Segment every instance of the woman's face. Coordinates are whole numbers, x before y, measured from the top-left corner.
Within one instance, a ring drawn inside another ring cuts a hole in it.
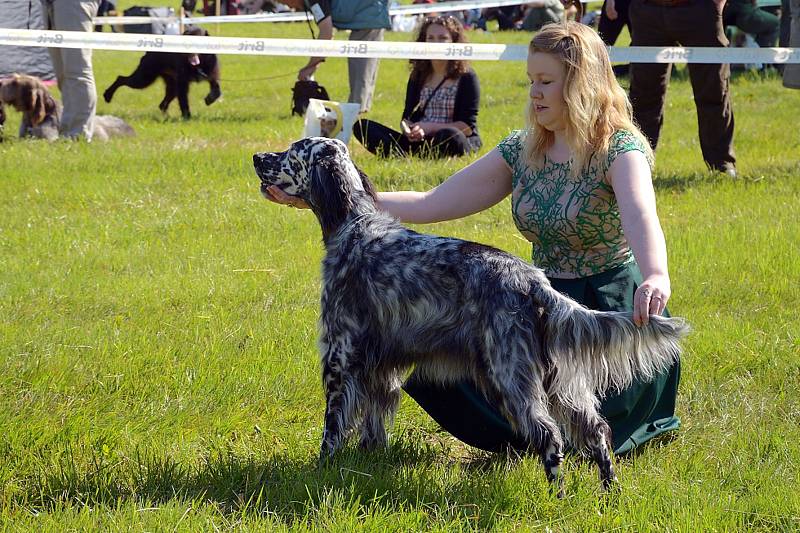
[[[529,54],[527,63],[528,75],[530,82],[530,96],[536,122],[544,128],[550,131],[558,131],[565,129],[565,111],[566,107],[563,95],[563,91],[566,75],[566,67],[555,55],[543,52],[534,52]]]
[[[453,41],[452,37],[448,29],[441,25],[437,24],[431,24],[426,28],[425,37],[426,42],[439,43],[452,43]]]

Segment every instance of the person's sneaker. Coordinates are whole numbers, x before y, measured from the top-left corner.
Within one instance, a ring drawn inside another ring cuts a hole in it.
[[[730,163],[724,163],[722,164],[709,164],[710,170],[726,174],[732,178],[737,178],[737,173],[736,169],[734,165]]]

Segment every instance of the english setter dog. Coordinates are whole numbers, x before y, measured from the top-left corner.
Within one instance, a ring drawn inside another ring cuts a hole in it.
[[[374,189],[367,177],[354,166],[343,143],[335,139],[311,138],[297,141],[284,153],[256,153],[252,159],[264,193],[271,184],[306,202],[320,221],[326,253],[323,263],[319,349],[326,400],[321,460],[333,454],[360,421],[360,445],[368,448],[388,443],[384,422],[392,417],[399,403],[401,376],[414,364],[427,379],[443,383],[465,378],[472,379],[541,458],[549,481],[558,480],[566,440],[596,461],[604,487],[616,480],[609,450],[611,429],[598,412],[598,397],[610,389],[622,390],[636,378],[648,379],[680,358],[679,341],[689,329],[681,319],[651,316],[648,326],[636,327],[630,313],[592,311],[554,290],[541,270],[511,254],[478,243],[417,233],[377,207]]]

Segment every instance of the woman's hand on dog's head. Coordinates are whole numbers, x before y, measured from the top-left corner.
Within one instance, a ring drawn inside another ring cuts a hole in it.
[[[305,201],[300,198],[286,194],[286,193],[276,186],[272,185],[263,190],[262,190],[264,197],[273,202],[284,205],[301,209],[309,209],[310,207]]]

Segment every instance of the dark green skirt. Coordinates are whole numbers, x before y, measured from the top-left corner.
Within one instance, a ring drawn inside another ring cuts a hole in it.
[[[413,372],[402,388],[447,431],[460,440],[472,446],[489,451],[500,451],[510,447],[523,450],[528,448],[527,443],[513,431],[509,423],[470,381],[447,386],[423,382]],[[601,402],[601,413],[611,426],[615,455],[623,454],[656,436],[679,427],[681,421],[674,414],[680,371],[679,362],[650,382],[634,382],[631,386],[617,394],[606,396]],[[599,274],[579,279],[550,279],[554,288],[592,309],[604,311],[632,311],[634,294],[643,278],[634,262]]]

